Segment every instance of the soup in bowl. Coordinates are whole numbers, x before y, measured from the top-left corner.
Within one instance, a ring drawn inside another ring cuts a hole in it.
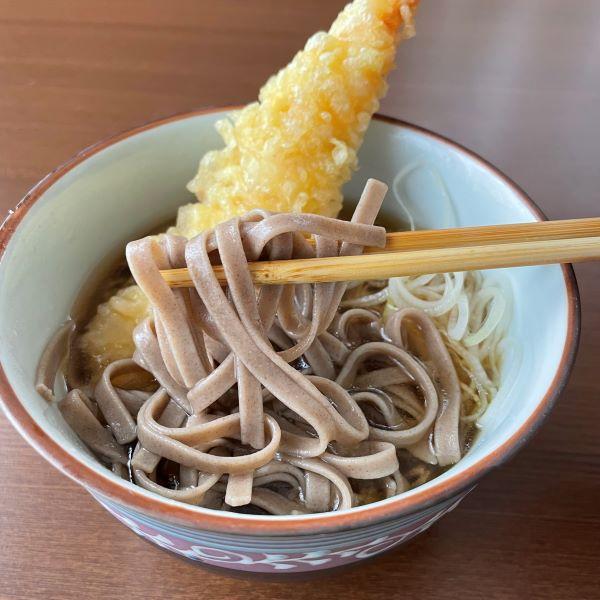
[[[225,511],[181,502],[131,482],[119,472],[109,470],[67,424],[55,403],[48,403],[36,392],[34,383],[38,360],[51,336],[71,312],[84,284],[98,271],[100,259],[122,253],[126,243],[171,222],[178,207],[190,201],[182,184],[195,170],[198,156],[220,145],[213,124],[224,112],[216,110],[178,116],[144,126],[85,150],[36,186],[3,224],[0,305],[2,399],[7,415],[27,440],[58,468],[84,486],[110,513],[141,536],[180,555],[214,566],[269,573],[306,571],[331,568],[376,555],[419,534],[456,505],[484,473],[501,463],[523,444],[545,416],[564,385],[574,358],[579,326],[577,287],[570,267],[542,266],[483,273],[483,280],[496,280],[512,304],[502,340],[509,349],[499,369],[497,390],[463,443],[463,456],[417,482],[411,481],[388,498],[376,496],[341,509],[307,514],[271,514]],[[456,144],[424,129],[382,117],[375,117],[359,155],[361,167],[344,190],[344,213],[351,214],[369,177],[387,183],[394,193],[386,195],[380,214],[387,227],[437,228],[523,222],[543,219],[543,215],[518,187],[485,161]]]

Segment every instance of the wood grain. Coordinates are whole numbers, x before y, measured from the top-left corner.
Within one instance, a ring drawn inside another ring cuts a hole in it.
[[[578,362],[562,398],[535,438],[511,462],[488,476],[456,510],[412,543],[372,562],[314,583],[268,583],[240,581],[211,573],[165,554],[128,532],[77,486],[51,467],[0,416],[0,597],[9,599],[192,598],[380,599],[403,598],[468,599],[551,598],[591,599],[600,597],[600,473],[598,361],[600,354],[600,270],[597,264],[576,267],[582,296],[583,332]],[[146,0],[79,2],[68,0],[0,0],[0,204],[6,211],[44,174],[81,148],[115,132],[164,115],[205,105],[221,105],[251,100],[262,81],[291,57],[313,31],[326,27],[345,0],[219,0]],[[594,0],[566,3],[562,0],[422,0],[418,37],[402,49],[382,111],[447,134],[493,161],[525,188],[551,218],[573,218],[598,214],[598,157],[600,153],[600,36],[600,5]]]
[[[421,250],[433,248],[448,248],[470,246],[492,243],[500,244],[521,241],[525,239],[531,241],[551,240],[586,237],[600,235],[600,216],[591,218],[573,219],[504,225],[495,225],[446,229],[405,231],[386,233],[386,248],[370,247],[365,247],[363,254],[386,252],[400,250]],[[308,242],[314,243],[311,237]],[[600,206],[595,210],[600,211]]]

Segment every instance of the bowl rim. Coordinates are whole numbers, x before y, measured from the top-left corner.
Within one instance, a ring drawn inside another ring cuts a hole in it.
[[[567,331],[561,359],[552,380],[534,410],[514,434],[504,441],[499,447],[470,466],[440,482],[406,497],[400,496],[383,503],[374,503],[345,511],[285,517],[234,515],[179,503],[168,503],[160,495],[143,495],[133,488],[99,473],[70,453],[45,433],[20,402],[0,362],[0,404],[11,423],[30,445],[59,470],[88,490],[147,515],[193,528],[216,532],[274,536],[322,533],[363,527],[409,515],[469,491],[483,475],[509,458],[530,438],[550,411],[566,384],[575,360],[580,334],[580,300],[576,279],[571,265],[561,265],[567,294]],[[8,214],[0,226],[0,262],[12,237],[28,211],[51,186],[76,166],[105,149],[130,137],[167,124],[204,115],[237,110],[242,106],[234,105],[189,111],[154,120],[104,139],[82,150],[41,179]],[[475,162],[506,184],[537,221],[547,220],[546,216],[519,186],[490,162],[455,141],[422,127],[388,116],[376,114],[374,119],[430,138]]]

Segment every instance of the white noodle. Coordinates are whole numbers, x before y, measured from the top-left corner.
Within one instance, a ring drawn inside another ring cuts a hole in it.
[[[443,274],[445,285],[443,293],[438,299],[428,300],[423,299],[418,295],[426,295],[431,293],[432,289],[426,290],[427,285],[419,288],[413,288],[412,292],[408,289],[406,283],[411,278],[405,277],[393,278],[389,280],[389,290],[392,300],[397,306],[403,303],[408,306],[421,309],[433,317],[442,315],[450,311],[457,302],[463,287],[464,279],[464,273]]]
[[[450,314],[447,332],[450,338],[456,340],[461,340],[464,336],[467,330],[469,317],[469,300],[467,294],[463,291],[459,296],[457,303],[453,308]]]
[[[420,162],[415,162],[409,164],[399,171],[392,183],[392,190],[393,196],[407,218],[411,231],[416,229],[415,221],[402,193],[403,188],[409,175],[414,172],[421,169],[426,171],[431,174],[439,189],[439,196],[441,197],[444,211],[444,220],[442,224],[442,228],[447,228],[456,227],[458,221],[454,205],[448,189],[444,180],[439,172],[430,165]]]
[[[505,312],[506,306],[506,302],[504,296],[500,290],[496,288],[485,288],[479,292],[480,300],[488,306],[487,314],[483,322],[478,330],[466,336],[463,341],[466,346],[474,346],[479,344],[489,337],[499,324]]]

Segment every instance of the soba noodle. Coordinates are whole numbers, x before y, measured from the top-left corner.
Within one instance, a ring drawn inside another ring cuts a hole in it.
[[[133,277],[152,305],[151,315],[134,330],[134,357],[109,364],[96,384],[72,389],[58,404],[63,417],[93,453],[119,476],[130,477],[139,486],[168,498],[210,508],[284,514],[336,511],[397,494],[423,482],[459,460],[466,450],[473,423],[484,410],[495,390],[500,364],[499,344],[506,312],[497,288],[484,286],[479,275],[449,274],[352,284],[329,283],[255,287],[249,274],[248,261],[359,254],[364,246],[384,246],[385,229],[373,225],[385,193],[384,185],[373,182],[360,200],[351,222],[306,214],[274,214],[259,210],[226,222],[190,240],[170,235],[143,238],[127,245],[126,256]],[[43,356],[37,376],[39,393],[53,400],[52,385],[73,328],[70,323],[59,331]],[[194,283],[194,289],[170,289],[158,271],[187,266]],[[223,290],[212,271],[215,264],[223,264],[228,284]],[[313,234],[315,246],[308,244],[305,234]]]

